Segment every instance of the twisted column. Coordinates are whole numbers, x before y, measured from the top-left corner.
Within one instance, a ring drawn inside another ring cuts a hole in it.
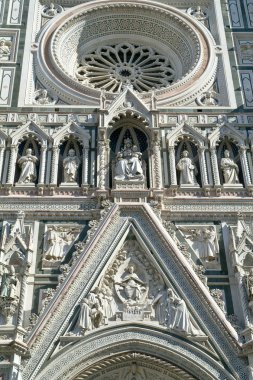
[[[53,185],[57,185],[58,170],[59,156],[59,148],[58,146],[54,146],[53,149],[52,159],[51,174],[51,184]]]
[[[24,271],[22,278],[21,285],[19,303],[19,305],[17,319],[17,326],[22,326],[23,322],[23,314],[25,298],[27,281],[27,278],[29,274],[29,267],[28,264]]]
[[[199,156],[200,167],[202,183],[202,187],[210,185],[208,183],[207,171],[206,167],[205,152],[205,147],[202,146],[198,148],[198,152]]]
[[[169,159],[170,177],[170,181],[172,186],[176,186],[177,184],[176,166],[175,157],[175,150],[174,146],[170,146],[168,147],[169,153]]]
[[[98,187],[101,189],[105,189],[105,185],[106,171],[105,167],[106,163],[106,157],[105,159],[106,151],[106,143],[104,140],[100,140],[99,142],[98,140],[98,158],[99,162],[98,179]]]
[[[8,171],[7,182],[9,184],[13,184],[14,180],[14,179],[16,164],[18,149],[18,148],[15,144],[11,145],[11,149],[9,163]]]
[[[41,147],[40,162],[40,169],[38,183],[40,184],[44,184],[45,174],[46,157],[46,153],[47,147],[48,146],[44,145]]]
[[[245,186],[251,185],[250,173],[249,170],[247,158],[246,153],[247,147],[242,145],[241,147],[240,145],[239,151],[241,162],[243,174],[244,179],[245,183]]]
[[[1,181],[2,174],[3,168],[3,159],[4,155],[5,145],[1,144],[3,145],[0,145],[0,183]]]
[[[210,149],[211,155],[211,159],[213,172],[214,182],[215,186],[220,186],[220,179],[219,175],[218,162],[217,158],[216,149],[215,147],[211,147]]]
[[[153,154],[154,170],[155,188],[157,189],[161,189],[162,185],[161,170],[161,165],[160,146],[160,141],[157,140],[153,142],[152,146]]]
[[[89,161],[88,163],[89,152],[89,148],[85,147],[84,149],[83,147],[83,155],[82,160],[83,158],[82,175],[82,184],[84,185],[88,184],[88,167]]]

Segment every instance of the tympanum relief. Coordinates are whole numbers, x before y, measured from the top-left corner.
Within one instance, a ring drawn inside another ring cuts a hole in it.
[[[130,321],[141,321],[158,324],[169,330],[175,330],[181,334],[192,336],[204,335],[196,326],[189,312],[185,301],[178,296],[170,284],[167,284],[154,266],[150,262],[136,240],[128,240],[118,254],[114,261],[109,267],[100,281],[81,302],[77,323],[72,331],[67,333],[67,335],[81,335],[104,325]]]
[[[81,227],[77,225],[47,225],[46,230],[44,236],[43,259],[43,267],[58,267],[63,260],[64,260],[65,256],[72,245],[76,238],[80,234]]]

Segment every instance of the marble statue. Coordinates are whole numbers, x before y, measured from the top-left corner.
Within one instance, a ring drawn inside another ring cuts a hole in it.
[[[68,156],[63,160],[64,176],[64,182],[67,183],[75,183],[77,179],[77,171],[80,164],[80,161],[78,157],[76,156],[75,151],[74,149],[69,149]]]
[[[195,246],[199,253],[199,257],[207,261],[211,261],[215,259],[219,250],[218,242],[217,240],[215,228],[212,225],[211,227],[200,229],[196,229],[193,231],[192,238],[195,242]]]
[[[128,274],[124,276],[122,280],[119,282],[115,283],[124,289],[125,296],[126,298],[126,302],[137,301],[141,300],[142,293],[144,293],[146,289],[146,285],[138,276],[134,271],[135,269],[133,265],[129,265],[128,270]]]
[[[52,3],[51,2],[48,8],[45,13],[50,17],[52,17],[56,15],[58,11],[57,10],[54,4]]]
[[[167,300],[167,291],[164,289],[159,289],[159,291],[157,295],[155,297],[152,303],[152,306],[155,310],[155,317],[159,322],[159,324],[164,325],[165,325],[166,321],[167,313],[166,314]]]
[[[183,332],[190,333],[191,333],[191,326],[189,314],[185,303],[184,300],[181,299],[177,297],[171,288],[169,288],[168,291],[168,295],[167,314],[168,312],[167,319],[167,323],[169,328],[173,329],[177,329]]]
[[[13,266],[10,266],[9,269],[2,274],[1,288],[0,297],[2,298],[6,298],[15,299],[16,294],[16,290],[17,280],[15,273],[15,270]]]
[[[32,149],[28,148],[26,151],[26,155],[21,157],[18,161],[18,164],[21,168],[21,173],[18,182],[19,183],[21,184],[34,183],[37,177],[36,170],[36,165],[38,161],[37,157],[32,155]]]
[[[95,328],[98,328],[100,325],[105,324],[104,314],[99,297],[99,290],[100,289],[96,288],[91,292],[81,301],[80,306],[80,311],[77,323],[77,327],[84,333]]]
[[[189,152],[185,149],[182,153],[182,157],[179,161],[177,165],[177,169],[180,173],[180,185],[198,185],[197,181],[195,176],[197,175],[198,171],[196,167],[192,162],[192,160],[187,156],[189,156]]]
[[[237,164],[230,158],[230,154],[228,150],[225,150],[224,153],[224,158],[221,159],[221,168],[223,172],[224,179],[224,183],[227,184],[238,184],[239,182],[238,173],[239,175],[239,169]]]
[[[124,139],[124,147],[121,151],[117,153],[116,159],[115,170],[115,180],[128,180],[143,179],[143,171],[142,167],[141,158],[142,154],[138,151],[137,147],[133,144],[131,138]]]
[[[251,268],[249,273],[246,278],[247,286],[248,293],[250,301],[251,300],[253,300],[253,268]]]

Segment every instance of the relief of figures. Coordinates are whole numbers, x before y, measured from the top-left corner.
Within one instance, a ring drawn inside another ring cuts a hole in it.
[[[189,152],[185,149],[182,153],[182,157],[179,161],[176,167],[177,169],[180,173],[180,186],[183,185],[189,185],[198,186],[197,179],[196,181],[196,176],[198,173],[197,167],[193,164],[191,159],[189,157]]]
[[[54,226],[55,225],[50,225],[47,230],[44,236],[44,258],[43,260],[45,265],[49,264],[48,262],[55,262],[55,264],[61,262],[64,258],[69,249],[77,235],[80,231],[80,227],[62,226],[58,225]]]
[[[80,161],[78,157],[77,157],[74,149],[69,149],[68,154],[68,156],[63,160],[64,178],[64,183],[76,183],[77,179],[77,171],[80,164]]]
[[[193,242],[192,247],[196,252],[198,256],[203,263],[207,263],[216,260],[219,252],[219,248],[216,231],[214,226],[209,226],[193,228],[192,226],[179,226],[179,230],[184,233],[186,238]]]
[[[228,150],[225,150],[224,153],[224,158],[221,159],[221,167],[223,174],[224,180],[224,184],[238,184],[239,182],[238,173],[239,175],[239,169],[237,164],[230,158],[230,154]]]
[[[80,310],[77,322],[73,331],[68,333],[68,335],[76,334],[77,335],[84,334],[93,329],[112,323],[123,321],[148,321],[151,323],[157,323],[167,329],[175,330],[180,333],[188,335],[204,335],[195,325],[184,300],[178,297],[175,292],[171,287],[167,287],[164,281],[157,271],[147,259],[145,253],[141,252],[137,242],[129,241],[119,253],[115,260],[108,269],[98,285],[85,296],[80,304]]]
[[[21,168],[21,173],[19,177],[18,182],[20,184],[26,184],[33,183],[36,181],[37,177],[36,168],[36,164],[38,163],[38,159],[36,156],[32,155],[32,148],[31,150],[30,148],[26,150],[26,155],[22,156],[18,161],[18,164]]]
[[[144,176],[141,159],[142,153],[138,152],[137,146],[133,145],[131,138],[124,139],[124,146],[121,151],[117,153],[115,167],[115,174],[114,179],[119,180],[143,180]]]

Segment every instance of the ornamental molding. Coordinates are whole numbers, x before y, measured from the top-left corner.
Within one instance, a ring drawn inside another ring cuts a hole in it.
[[[88,294],[109,262],[114,253],[120,248],[131,228],[137,231],[144,241],[157,265],[163,273],[165,277],[174,284],[176,291],[180,293],[194,317],[200,323],[205,332],[207,328],[210,339],[215,341],[218,355],[225,355],[229,358],[229,363],[233,363],[234,367],[231,371],[238,371],[242,374],[244,370],[237,356],[240,347],[237,341],[237,334],[200,280],[177,247],[168,233],[147,204],[139,205],[122,205],[113,205],[88,243],[80,253],[80,255],[45,310],[43,315],[36,324],[27,341],[31,351],[31,357],[26,365],[23,378],[26,380],[35,378],[41,370],[41,366],[47,357],[47,352],[51,351],[56,340],[65,333],[72,318],[74,310],[84,296]],[[149,330],[148,323],[145,329]],[[187,299],[192,300],[189,304]],[[110,334],[114,331],[110,329]]]
[[[17,144],[17,145],[23,140],[27,138],[27,139],[31,137],[35,140],[39,141],[40,144],[46,146],[48,142],[52,140],[52,139],[42,127],[36,123],[32,121],[29,121],[29,122],[19,126],[16,131],[15,131],[10,135],[12,144]]]
[[[90,133],[79,125],[78,123],[72,121],[57,130],[52,136],[54,143],[55,146],[59,145],[65,140],[73,136],[77,138],[83,146],[88,148],[89,147]]]
[[[38,41],[38,50],[34,50],[35,68],[38,78],[48,91],[68,103],[77,105],[81,104],[98,105],[101,91],[93,87],[86,81],[76,77],[77,61],[83,54],[87,54],[100,46],[103,38],[103,46],[106,40],[108,45],[123,42],[130,43],[134,39],[135,43],[143,45],[144,41],[148,41],[148,46],[154,47],[162,54],[168,54],[179,73],[176,82],[155,91],[158,105],[189,104],[200,94],[208,90],[212,84],[216,74],[217,62],[216,53],[214,48],[215,43],[211,35],[203,25],[187,14],[169,5],[159,4],[149,1],[144,4],[135,0],[131,0],[127,3],[101,0],[79,5],[57,16],[57,30],[55,21],[49,22],[42,31]],[[141,92],[141,97],[145,103],[150,103],[153,91]],[[109,101],[113,101],[114,95],[111,91],[106,92]],[[63,57],[67,55],[71,58],[68,63],[63,64]],[[130,75],[130,70],[125,69],[122,75]],[[150,32],[144,27],[148,21]],[[82,44],[78,43],[79,36],[82,36]],[[130,28],[132,35],[127,37]],[[45,53],[49,50],[49,55]]]
[[[245,135],[237,129],[236,129],[234,124],[226,123],[220,123],[222,124],[217,124],[216,127],[213,132],[209,135],[208,139],[210,142],[211,148],[216,146],[225,136],[227,136],[238,145],[240,146],[244,146],[245,144]]]
[[[204,136],[199,128],[188,123],[184,122],[182,123],[178,123],[175,128],[171,132],[166,135],[166,140],[168,141],[168,145],[169,147],[173,147],[177,142],[185,136],[191,141],[199,147],[204,147],[206,142],[205,136]]]

